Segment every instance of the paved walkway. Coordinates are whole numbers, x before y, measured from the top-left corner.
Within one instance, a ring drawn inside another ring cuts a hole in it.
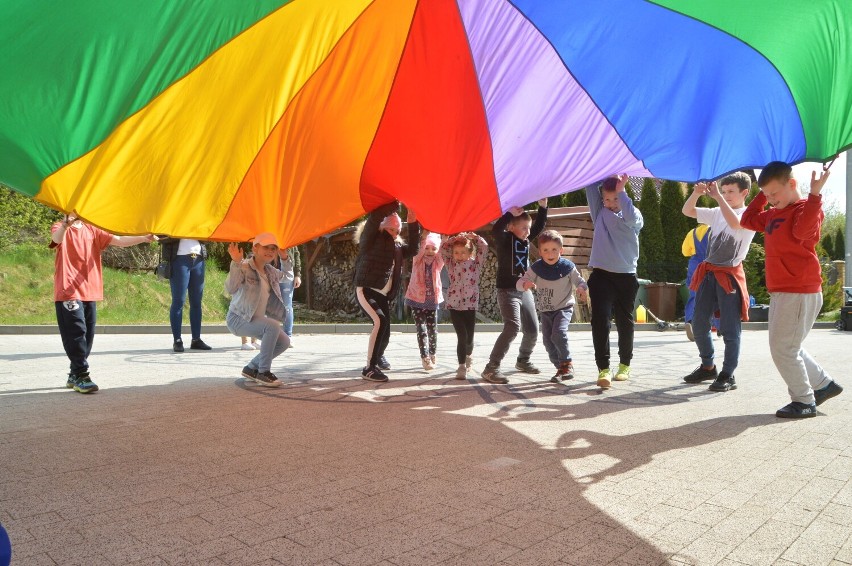
[[[765,331],[745,331],[738,390],[721,395],[679,382],[698,362],[695,350],[681,332],[637,332],[633,379],[604,393],[596,387],[589,332],[571,333],[578,377],[566,387],[509,371],[509,386],[452,381],[454,335],[440,334],[439,371],[422,372],[412,334],[394,334],[387,354],[395,367],[389,383],[378,385],[359,380],[366,335],[301,335],[272,368],[286,383],[279,389],[262,388],[236,377],[249,356],[233,336],[206,335],[215,351],[172,354],[168,335],[98,335],[90,363],[101,392],[86,397],[64,389],[65,359],[58,336],[3,336],[0,342],[0,521],[10,532],[16,564],[263,564],[391,565],[428,564],[851,564],[852,552],[852,334],[822,329],[811,334],[806,346],[849,391],[821,406],[818,418],[789,422],[774,418],[774,411],[787,402],[786,391],[768,355]],[[497,334],[479,333],[474,358],[479,369]],[[546,367],[544,351],[538,347],[533,362]]]

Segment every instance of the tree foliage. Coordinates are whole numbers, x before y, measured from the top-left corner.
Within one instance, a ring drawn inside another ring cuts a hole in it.
[[[661,262],[661,268],[665,281],[676,282],[683,280],[685,276],[688,259],[682,255],[682,242],[684,237],[691,228],[690,223],[690,218],[683,214],[682,210],[685,199],[683,187],[680,183],[673,181],[664,181],[660,191],[660,213],[661,223],[664,227],[663,251]]]
[[[639,235],[639,242],[640,250],[637,270],[639,277],[656,281],[664,281],[663,258],[665,246],[664,236],[660,216],[660,199],[653,179],[647,177],[643,183],[638,207],[643,216],[644,225]]]
[[[833,240],[833,246],[832,250],[833,254],[832,259],[837,260],[845,260],[845,244],[844,229],[841,227],[837,227]]]
[[[50,237],[50,226],[60,218],[61,214],[24,195],[18,193],[3,185],[0,185],[0,249],[5,249],[18,244],[29,242],[47,242]]]

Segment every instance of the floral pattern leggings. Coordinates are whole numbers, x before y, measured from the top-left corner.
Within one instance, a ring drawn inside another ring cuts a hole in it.
[[[436,325],[436,309],[424,309],[412,307],[411,311],[413,315],[416,327],[417,339],[421,357],[427,357],[436,353],[437,338]]]

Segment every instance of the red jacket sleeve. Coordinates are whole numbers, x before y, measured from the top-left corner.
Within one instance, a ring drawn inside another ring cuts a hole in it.
[[[758,193],[745,210],[740,219],[740,223],[741,227],[757,232],[763,232],[765,228],[770,211],[764,209],[768,200],[762,191]]]

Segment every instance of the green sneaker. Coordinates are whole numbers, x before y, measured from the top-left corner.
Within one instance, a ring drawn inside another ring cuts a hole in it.
[[[620,364],[619,365],[618,369],[613,379],[616,381],[625,381],[629,379],[630,375],[630,365]]]
[[[597,386],[603,389],[609,389],[611,385],[611,380],[610,376],[611,374],[609,368],[599,370],[597,382]]]
[[[77,376],[75,382],[73,386],[74,391],[81,393],[91,393],[95,392],[99,390],[98,386],[91,380],[88,372],[86,372]]]

